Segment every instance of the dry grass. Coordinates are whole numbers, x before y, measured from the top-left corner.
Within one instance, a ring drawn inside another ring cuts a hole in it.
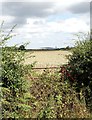
[[[62,50],[55,50],[53,51],[31,51],[33,52],[29,51],[31,52],[26,52],[25,60],[25,64],[30,64],[36,61],[37,62],[35,67],[43,67],[52,66],[56,66],[60,65],[65,64],[69,61],[68,60],[66,56],[72,53],[70,51]]]

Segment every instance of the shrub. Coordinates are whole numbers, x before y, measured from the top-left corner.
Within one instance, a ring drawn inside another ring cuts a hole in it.
[[[67,68],[71,74],[74,79],[75,77],[75,81],[74,82],[77,92],[80,92],[82,90],[86,92],[84,92],[87,106],[89,106],[89,102],[91,106],[92,104],[92,41],[86,38],[86,39],[82,41],[78,41],[75,46],[73,50],[73,52],[69,59],[69,64],[71,67],[72,68],[67,67]],[[92,106],[89,107],[92,108]]]
[[[1,31],[1,37],[0,35],[2,42],[1,40],[0,44],[2,47],[2,59],[1,64],[2,72],[0,76],[0,77],[2,80],[0,82],[2,85],[0,86],[2,91],[1,97],[2,111],[2,118],[27,118],[31,116],[31,106],[28,104],[30,96],[29,97],[29,99],[26,95],[26,94],[29,90],[29,86],[28,85],[27,80],[24,79],[25,74],[25,70],[23,64],[24,57],[25,52],[20,50],[19,52],[16,48],[16,46],[10,47],[6,47],[5,42],[11,38],[12,36],[11,37],[10,33],[13,29],[8,33],[10,34],[6,35]],[[30,95],[30,93],[28,94]]]
[[[78,100],[77,95],[75,91],[71,86],[68,81],[63,82],[61,81],[61,77],[58,72],[52,73],[47,70],[48,71],[44,71],[40,76],[39,74],[38,79],[33,81],[33,84],[30,89],[31,90],[31,94],[35,97],[35,103],[33,108],[32,109],[33,112],[32,115],[35,118],[44,118],[42,119],[49,118],[86,118],[90,117],[90,115],[87,110],[85,106],[85,104],[83,104]]]

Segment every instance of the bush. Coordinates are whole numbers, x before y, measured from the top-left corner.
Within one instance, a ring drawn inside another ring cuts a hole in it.
[[[10,34],[6,35],[1,31],[1,36],[0,36],[2,41],[0,43],[2,46],[2,59],[1,63],[2,73],[0,76],[1,80],[2,79],[1,83],[1,87],[0,85],[2,92],[1,96],[2,112],[2,118],[29,118],[31,115],[31,107],[28,103],[30,99],[29,100],[26,95],[27,94],[29,90],[29,86],[28,85],[27,80],[24,79],[25,74],[25,70],[23,64],[24,56],[25,52],[20,50],[21,51],[16,50],[16,46],[10,47],[6,47],[5,42],[11,38],[12,36]],[[29,99],[31,97],[29,95]],[[10,31],[12,31],[11,29]],[[30,95],[30,93],[29,94]]]
[[[82,41],[78,41],[76,44],[74,50],[73,48],[73,52],[69,59],[69,65],[72,67],[67,67],[67,68],[71,74],[74,79],[75,79],[74,83],[76,88],[76,91],[79,92],[82,90],[86,92],[83,93],[85,94],[85,98],[87,106],[89,106],[89,104],[92,105],[92,41],[88,39],[86,39]],[[92,109],[92,106],[90,106],[90,109]]]
[[[61,81],[61,77],[58,71],[53,73],[52,73],[47,70],[48,71],[44,71],[41,75],[39,75],[37,80],[33,80],[33,84],[30,89],[31,90],[31,94],[35,97],[35,103],[33,107],[32,108],[32,117],[35,118],[44,118],[42,119],[49,118],[86,118],[90,117],[90,115],[87,110],[85,106],[85,104],[83,104],[79,101],[77,97],[77,93],[75,91],[71,86],[68,81],[63,82]]]

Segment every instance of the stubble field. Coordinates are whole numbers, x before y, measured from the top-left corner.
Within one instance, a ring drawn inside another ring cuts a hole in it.
[[[30,63],[36,62],[35,68],[36,67],[42,67],[55,66],[59,66],[63,64],[66,64],[68,61],[67,56],[71,54],[71,52],[70,51],[62,50],[54,50],[52,51],[32,51],[26,52],[25,59],[25,64],[32,64]]]

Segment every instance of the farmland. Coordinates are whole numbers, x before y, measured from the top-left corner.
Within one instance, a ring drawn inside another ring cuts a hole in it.
[[[38,50],[40,51],[30,51],[26,52],[25,59],[25,64],[30,64],[34,62],[36,62],[35,68],[36,67],[43,67],[52,66],[56,66],[60,65],[65,64],[68,62],[67,56],[71,54],[71,52],[66,50],[55,50],[51,51],[45,50],[47,51],[42,51]]]
[[[43,118],[76,118],[92,118],[92,42],[89,40],[83,42],[79,42],[77,46],[73,49],[72,48],[72,52],[68,50],[43,50],[37,51],[39,50],[33,51],[33,50],[17,49],[16,46],[10,47],[3,47],[2,50],[2,60],[1,64],[2,68],[2,73],[0,77],[2,78],[1,85],[2,93],[1,97],[2,111],[2,117],[5,118],[38,118],[38,119]],[[55,66],[59,66],[61,65],[63,66],[59,69],[61,70],[55,69],[53,72],[49,69],[44,69],[42,73],[37,72],[31,67],[42,67]],[[36,62],[36,66],[33,66],[32,62]],[[3,41],[4,42],[8,39],[7,36],[6,37]],[[70,58],[69,60],[67,56],[69,55],[72,54]]]

